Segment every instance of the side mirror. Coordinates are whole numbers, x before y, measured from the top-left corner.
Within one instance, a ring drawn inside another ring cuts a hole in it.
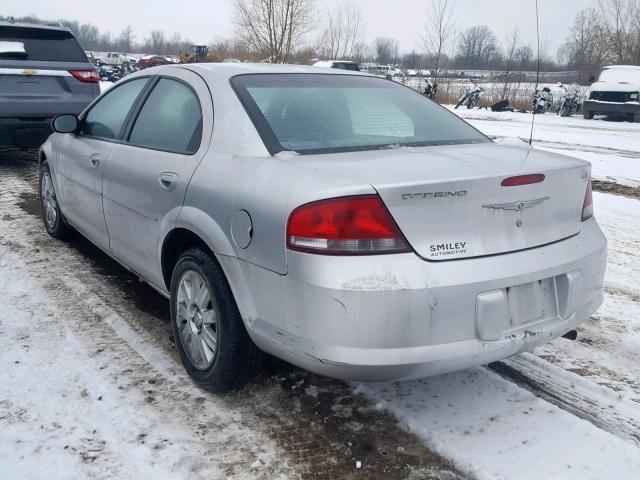
[[[77,116],[72,114],[63,114],[55,117],[52,122],[52,127],[55,132],[62,133],[75,133],[77,130],[79,125],[79,121]]]
[[[595,82],[596,79],[594,75],[591,75],[589,78],[589,82],[591,83]]]

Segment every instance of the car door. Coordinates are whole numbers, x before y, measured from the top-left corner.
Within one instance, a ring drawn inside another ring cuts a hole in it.
[[[56,166],[57,188],[65,216],[78,230],[103,249],[108,247],[108,240],[103,211],[102,192],[102,179],[105,163],[113,147],[120,139],[130,111],[150,78],[141,78],[129,81],[112,89],[86,112],[81,119],[78,133],[64,135],[59,144]]]
[[[175,222],[183,203],[187,186],[196,167],[208,148],[213,124],[213,108],[211,95],[204,81],[196,74],[186,69],[176,68],[164,72],[156,81],[132,117],[123,142],[114,146],[104,173],[103,198],[105,217],[110,240],[110,250],[117,259],[137,272],[153,284],[163,285],[159,256],[163,232],[167,232]]]

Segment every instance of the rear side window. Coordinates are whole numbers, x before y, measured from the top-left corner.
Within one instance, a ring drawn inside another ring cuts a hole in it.
[[[157,84],[146,100],[139,114],[131,131],[129,142],[137,146],[180,153],[191,154],[196,152],[199,148],[202,136],[202,115],[200,105],[195,93],[187,85],[175,80],[163,78]]]
[[[283,150],[290,150],[305,154],[377,149],[398,146],[421,146],[489,142],[485,136],[455,115],[419,94],[395,82],[374,77],[330,74],[251,74],[232,77],[231,82],[258,130],[268,150],[273,154]]]
[[[358,71],[360,70],[357,64],[353,63],[341,62],[336,62],[338,63],[334,63],[333,68],[352,71]]]
[[[81,134],[96,137],[107,139],[115,139],[119,137],[123,126],[129,112],[148,80],[147,78],[141,78],[127,82],[121,85],[112,88],[91,108],[84,118],[81,129]]]
[[[13,48],[0,51],[0,59],[24,59],[38,61],[81,62],[87,62],[86,55],[72,34],[67,31],[9,26],[0,26],[0,42],[9,42],[15,45],[22,43],[23,49]]]

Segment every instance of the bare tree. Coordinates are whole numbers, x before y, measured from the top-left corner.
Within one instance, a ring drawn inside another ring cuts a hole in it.
[[[458,59],[464,66],[473,68],[480,67],[485,67],[493,58],[497,52],[496,38],[492,31],[486,26],[475,26],[468,29],[460,35],[458,46]]]
[[[357,42],[354,46],[351,58],[355,63],[362,64],[366,60],[369,54],[369,47],[363,42]]]
[[[503,59],[505,72],[504,73],[504,83],[501,94],[501,98],[503,99],[507,98],[507,92],[512,82],[513,71],[517,61],[517,55],[519,43],[518,27],[515,25],[513,31],[508,35],[506,39]]]
[[[423,41],[426,52],[434,57],[435,61],[435,66],[434,81],[437,81],[438,74],[441,57],[444,50],[454,35],[455,31],[455,21],[454,16],[455,4],[453,0],[432,0],[428,13],[428,18],[425,27],[426,32]]]
[[[634,50],[637,48],[640,25],[636,24],[640,18],[639,7],[636,0],[600,0],[599,4],[603,22],[603,26],[606,31],[611,51],[611,60],[617,64],[632,63],[636,59]]]
[[[312,17],[315,6],[315,0],[235,0],[235,23],[239,34],[251,51],[263,60],[270,61],[274,63],[283,63],[287,61],[295,49],[299,48],[302,37],[312,30]]]
[[[362,42],[364,31],[364,23],[362,19],[361,8],[352,1],[349,3],[344,3],[334,10],[327,13],[327,17],[326,24],[322,32],[320,44],[323,56],[330,59],[344,58],[351,59],[353,56],[357,45]]]
[[[157,30],[152,30],[149,37],[147,40],[148,49],[149,48],[153,49],[153,53],[164,53],[165,41],[165,35],[163,31]]]
[[[132,27],[129,25],[121,30],[119,37],[116,40],[117,50],[123,52],[131,52],[132,50],[134,36]]]
[[[568,38],[561,48],[562,57],[566,59],[568,68],[574,68],[579,71],[583,81],[588,74],[594,73],[602,67],[609,57],[609,43],[604,20],[601,13],[592,8],[579,11],[570,30]]]
[[[517,48],[515,53],[516,57],[516,61],[518,65],[520,71],[529,69],[534,58],[534,53],[532,47],[529,45],[523,45]]]
[[[383,65],[395,63],[395,62],[399,55],[399,49],[397,41],[395,39],[386,37],[377,37],[374,41],[373,46],[376,62]]]

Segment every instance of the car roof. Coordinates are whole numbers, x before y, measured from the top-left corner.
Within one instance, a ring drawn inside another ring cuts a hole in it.
[[[605,66],[604,69],[615,69],[634,70],[640,70],[640,66],[632,65],[612,65],[608,66]]]
[[[201,63],[199,64],[183,64],[179,66],[192,70],[204,75],[212,75],[218,77],[226,77],[227,79],[237,75],[262,73],[265,74],[277,73],[281,74],[294,73],[300,73],[319,74],[320,72],[318,67],[303,65],[255,63]],[[353,75],[372,76],[364,72],[360,72],[336,69],[323,69],[320,74],[343,75]]]
[[[32,23],[22,22],[16,22],[4,20],[0,20],[0,27],[11,27],[26,28],[35,29],[54,30],[58,31],[71,32],[70,29],[59,24]]]

